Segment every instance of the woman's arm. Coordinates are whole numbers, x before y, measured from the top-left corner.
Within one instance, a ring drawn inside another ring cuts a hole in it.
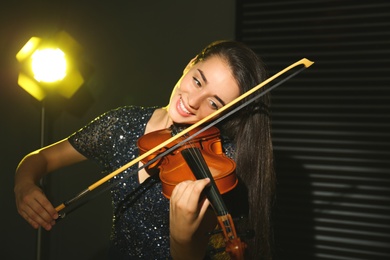
[[[39,186],[40,179],[50,172],[68,165],[85,160],[86,158],[74,149],[72,145],[65,139],[59,142],[31,153],[24,157],[17,168],[15,176],[15,184],[14,189],[17,209],[19,213],[32,227],[37,228],[41,225],[45,230],[50,230],[58,217],[58,214]]]

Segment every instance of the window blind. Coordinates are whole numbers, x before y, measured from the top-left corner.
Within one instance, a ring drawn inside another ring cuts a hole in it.
[[[367,1],[329,0],[264,0],[252,1],[237,1],[236,38],[246,43],[257,52],[266,64],[271,75],[303,57],[315,61],[314,65],[272,91],[272,126],[275,157],[275,166],[278,182],[274,215],[275,251],[276,259],[359,259],[363,260],[390,259],[390,2],[374,0]]]

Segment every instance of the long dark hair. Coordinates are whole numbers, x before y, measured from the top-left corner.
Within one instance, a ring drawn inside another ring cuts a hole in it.
[[[269,110],[270,104],[270,98],[268,93],[259,99],[239,111],[222,122],[219,126],[222,134],[226,135],[232,139],[235,145],[235,159],[237,166],[235,171],[246,187],[249,207],[248,218],[248,224],[255,232],[255,237],[247,242],[249,246],[246,258],[251,259],[272,259],[272,245],[271,210],[275,185],[275,176],[273,168],[273,152],[271,138],[271,131]],[[234,41],[218,41],[212,43],[201,52],[194,61],[195,63],[216,55],[220,57],[228,63],[240,89],[241,94],[252,88],[266,79],[267,75],[264,65],[258,56],[249,48],[245,44]]]

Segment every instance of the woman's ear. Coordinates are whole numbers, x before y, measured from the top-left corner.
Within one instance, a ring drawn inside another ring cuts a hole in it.
[[[187,73],[194,64],[197,57],[198,56],[194,57],[193,60],[192,58],[185,68],[183,72],[183,74]]]

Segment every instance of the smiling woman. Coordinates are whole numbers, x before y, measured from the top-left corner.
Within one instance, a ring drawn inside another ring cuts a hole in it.
[[[97,162],[106,175],[120,167],[139,155],[137,143],[140,136],[167,128],[171,125],[186,127],[203,119],[264,80],[266,76],[263,65],[254,52],[243,44],[233,41],[219,41],[211,44],[204,49],[189,62],[173,90],[169,103],[166,107],[146,107],[126,106],[107,112],[66,139],[27,155],[20,163],[16,172],[15,185],[16,202],[19,213],[35,228],[42,227],[50,231],[59,215],[37,184],[40,178],[55,170],[87,159]],[[209,210],[210,202],[204,198],[203,191],[211,182],[208,178],[194,181],[186,180],[176,185],[169,200],[163,196],[159,176],[153,172],[142,169],[136,174],[129,174],[138,168],[132,166],[110,180],[114,184],[111,189],[114,211],[111,240],[110,259],[129,259],[133,257],[165,259],[172,257],[176,259],[202,259],[206,257],[217,258],[226,253],[214,247],[220,239],[218,235],[210,236],[218,223],[214,212]],[[274,186],[274,176],[272,164],[272,147],[270,135],[270,121],[268,113],[269,97],[266,95],[218,124],[221,134],[222,151],[229,157],[235,159],[238,184],[236,188],[224,195],[227,207],[234,217],[244,216],[240,228],[255,230],[255,236],[245,241],[248,247],[245,253],[246,259],[256,259],[261,256],[265,259],[270,259],[270,207]]]

